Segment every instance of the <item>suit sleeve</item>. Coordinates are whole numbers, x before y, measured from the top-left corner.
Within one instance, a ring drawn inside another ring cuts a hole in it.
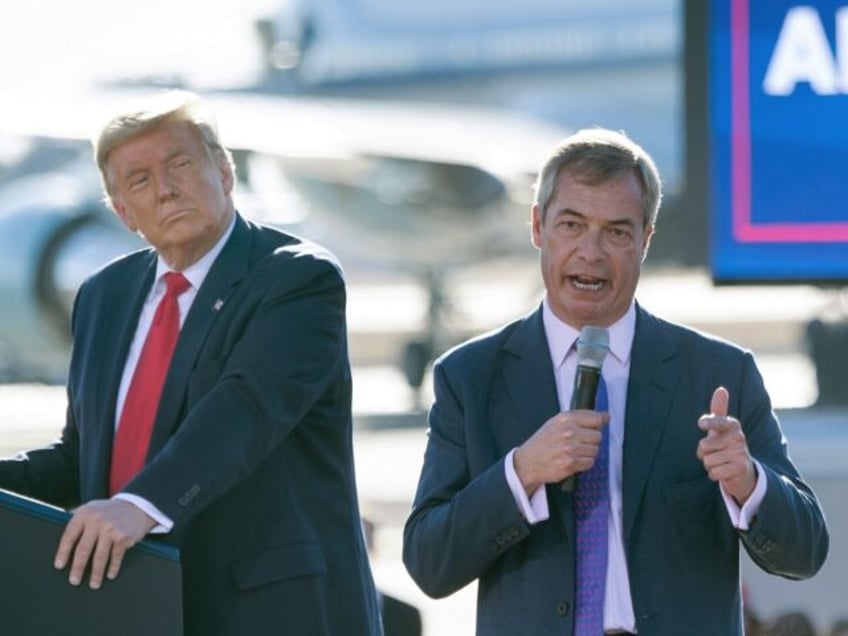
[[[0,460],[0,487],[30,497],[61,507],[70,508],[80,504],[80,498],[78,459],[79,451],[78,435],[69,411],[68,420],[60,438],[47,446],[22,452],[11,458]]]
[[[763,467],[767,481],[766,495],[748,531],[740,532],[743,545],[754,562],[767,572],[792,579],[803,579],[814,575],[823,565],[829,549],[829,537],[823,513],[814,493],[800,475],[788,456],[786,440],[782,433],[759,374],[749,353],[745,355],[743,384],[741,391],[740,415],[751,454]]]
[[[446,596],[482,576],[506,552],[529,534],[530,528],[519,512],[507,483],[502,458],[474,475],[468,456],[474,452],[475,439],[468,439],[461,393],[452,387],[443,364],[437,364],[434,370],[435,401],[430,411],[428,439],[423,466],[412,512],[404,528],[403,560],[412,577],[424,592],[433,597]]]

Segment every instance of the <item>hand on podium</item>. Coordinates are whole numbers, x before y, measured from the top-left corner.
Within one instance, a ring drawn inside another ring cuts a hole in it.
[[[100,589],[104,575],[111,580],[117,578],[126,551],[141,540],[157,523],[134,504],[118,499],[92,501],[76,509],[62,534],[54,560],[54,566],[61,570],[70,562],[69,582],[75,586],[81,584],[86,567],[91,564],[89,584],[92,589]]]

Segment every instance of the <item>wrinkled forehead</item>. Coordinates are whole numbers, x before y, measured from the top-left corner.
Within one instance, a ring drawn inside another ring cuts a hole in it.
[[[110,150],[105,159],[105,164],[109,170],[116,170],[128,162],[150,161],[163,160],[180,153],[188,153],[195,154],[202,153],[209,154],[201,136],[194,126],[187,122],[179,121],[165,121],[139,131],[121,140]]]
[[[648,207],[648,187],[641,172],[635,167],[627,165],[621,165],[613,167],[590,162],[580,162],[575,164],[566,164],[559,170],[552,193],[551,202],[555,200],[563,187],[581,186],[586,189],[620,190],[622,193],[627,192],[639,208],[639,213],[645,225],[650,225],[650,217]]]

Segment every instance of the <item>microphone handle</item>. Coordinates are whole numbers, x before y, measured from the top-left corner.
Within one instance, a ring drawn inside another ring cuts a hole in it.
[[[599,368],[589,366],[579,365],[575,377],[574,389],[572,395],[570,410],[586,409],[593,410],[596,404],[597,391],[601,372]],[[572,475],[561,481],[561,488],[563,492],[573,492],[576,484],[576,475]]]

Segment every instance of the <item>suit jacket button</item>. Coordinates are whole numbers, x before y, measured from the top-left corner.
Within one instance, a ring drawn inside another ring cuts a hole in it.
[[[556,606],[556,610],[557,614],[561,616],[565,616],[568,614],[570,607],[568,602],[564,601],[559,601]]]

